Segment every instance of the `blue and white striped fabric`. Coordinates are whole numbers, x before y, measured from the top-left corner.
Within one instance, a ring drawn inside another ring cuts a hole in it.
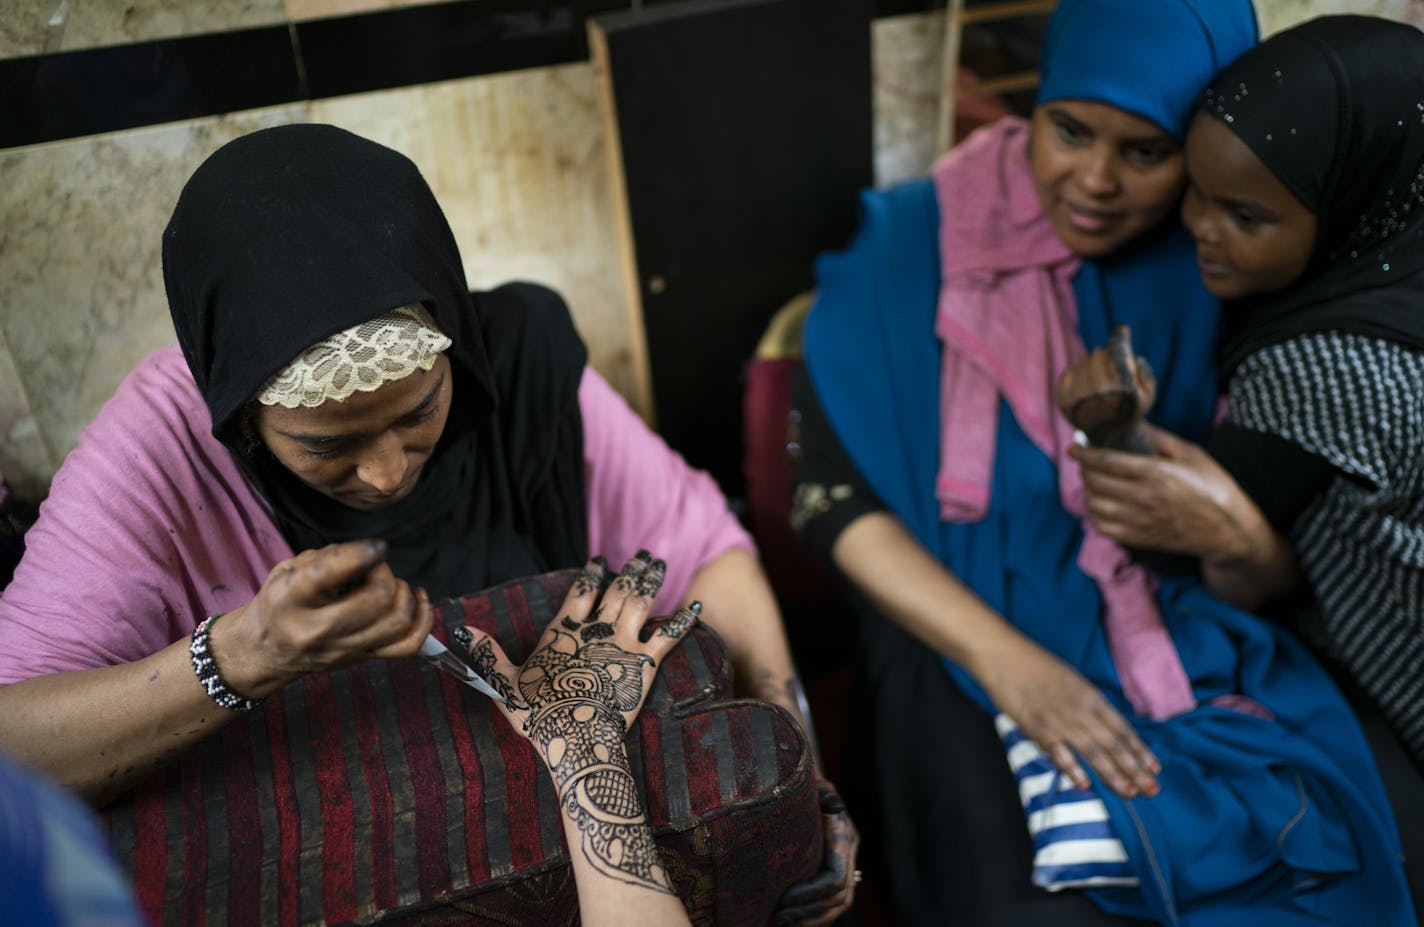
[[[1007,752],[1008,761],[1016,779],[1034,849],[1033,883],[1050,891],[1116,886],[1135,887],[1138,883],[1123,846],[1114,832],[1105,804],[1091,791],[1078,789],[1067,775],[1062,774],[1037,744],[1025,736],[1007,715],[1000,713],[994,722]]]

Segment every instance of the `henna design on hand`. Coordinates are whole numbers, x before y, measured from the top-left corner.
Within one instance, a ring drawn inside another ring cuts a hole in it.
[[[550,766],[564,810],[582,835],[581,850],[596,870],[621,881],[671,893],[671,887],[646,821],[623,741],[626,729],[625,714],[640,706],[644,692],[643,671],[655,661],[604,639],[580,642],[573,634],[554,628],[554,639],[530,657],[519,674],[519,688],[531,711],[523,726]],[[600,624],[583,628],[584,634]]]
[[[675,638],[683,636],[691,626],[699,619],[703,604],[699,601],[694,601],[689,605],[679,609],[675,614],[659,627],[658,632],[662,636]]]
[[[489,638],[483,638],[475,649],[470,650],[470,666],[506,699],[506,705],[511,709],[526,709],[530,706],[524,701],[506,676],[496,670],[496,658],[493,647]],[[466,636],[470,636],[468,631],[462,628],[455,631],[457,637],[460,631],[465,631]]]
[[[605,577],[605,573],[601,566],[594,561],[590,561],[584,565],[574,580],[572,591],[576,595],[581,597],[593,594],[601,590]]]
[[[620,574],[614,581],[614,587],[621,591],[630,593],[636,591],[638,579],[649,567],[652,557],[649,551],[642,549],[637,552],[624,566]]]
[[[654,560],[634,581],[634,594],[651,599],[656,597],[666,577],[667,565],[664,560]]]

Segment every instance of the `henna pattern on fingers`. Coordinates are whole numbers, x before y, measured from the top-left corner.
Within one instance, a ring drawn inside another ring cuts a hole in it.
[[[470,653],[470,666],[505,698],[508,709],[524,709],[530,707],[517,693],[507,677],[495,669],[496,659],[490,639],[484,638]]]
[[[634,594],[651,599],[655,598],[665,579],[666,575],[667,565],[665,561],[659,559],[652,562],[636,579],[634,583]]]
[[[575,595],[582,597],[597,593],[602,587],[605,575],[603,569],[594,562],[590,562],[582,568],[573,583],[573,591]]]
[[[519,675],[519,688],[531,711],[524,727],[549,764],[564,809],[582,836],[580,849],[597,871],[624,882],[671,894],[670,883],[647,824],[623,742],[626,726],[624,714],[637,708],[644,695],[643,669],[655,663],[649,656],[628,651],[607,640],[578,641],[573,635],[555,628],[555,639],[530,657]],[[583,628],[583,636],[600,625]]]
[[[658,632],[661,636],[675,638],[682,637],[699,618],[702,608],[701,601],[694,601],[689,605],[679,609],[675,614],[659,627]]]
[[[653,555],[645,549],[641,549],[625,564],[620,574],[614,581],[614,587],[622,592],[629,593],[636,591],[638,579],[649,567]]]

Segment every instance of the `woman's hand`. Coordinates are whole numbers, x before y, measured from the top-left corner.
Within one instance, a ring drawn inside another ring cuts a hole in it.
[[[532,743],[552,775],[569,826],[570,846],[578,846],[593,871],[616,881],[671,894],[671,886],[650,831],[622,741],[642,705],[660,663],[696,622],[701,605],[692,603],[643,638],[644,624],[665,576],[666,564],[641,551],[604,592],[607,573],[601,561],[591,561],[575,582],[558,614],[521,668],[514,665],[493,638],[474,628],[459,635],[469,650],[471,665],[508,700],[500,707],[515,729]],[[581,900],[587,888],[580,882]]]
[[[1077,758],[1081,757],[1113,790],[1124,797],[1155,796],[1160,789],[1155,777],[1161,770],[1160,763],[1125,719],[1095,687],[1069,665],[1030,640],[1019,637],[1016,643],[998,650],[994,659],[981,663],[976,677],[997,707],[1015,721],[1026,736],[1033,740],[1078,787],[1086,790],[1092,783]]]
[[[1238,560],[1247,557],[1261,540],[1253,534],[1263,522],[1258,509],[1230,475],[1199,446],[1151,425],[1147,430],[1158,456],[1138,455],[1091,447],[1071,447],[1068,454],[1080,464],[1089,516],[1102,534],[1127,546],[1189,555],[1212,560]]]
[[[336,544],[317,550],[308,550],[275,566],[252,601],[228,614],[212,626],[209,643],[225,684],[234,691],[249,698],[263,698],[300,675],[332,669],[353,660],[414,655],[433,625],[434,613],[427,593],[395,577],[385,562],[386,543],[374,540]]]
[[[803,927],[819,927],[832,923],[851,907],[859,880],[859,870],[854,868],[859,846],[859,834],[836,787],[824,778],[818,776],[817,785],[819,795],[824,839],[822,868],[814,877],[787,890],[780,899],[775,918],[776,927],[799,925]]]

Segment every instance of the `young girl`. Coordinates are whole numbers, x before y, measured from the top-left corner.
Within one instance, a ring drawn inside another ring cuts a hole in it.
[[[1313,600],[1298,629],[1338,666],[1367,717],[1380,713],[1418,767],[1424,760],[1424,250],[1424,32],[1397,23],[1358,15],[1321,18],[1277,35],[1228,67],[1206,91],[1187,135],[1186,157],[1191,183],[1183,207],[1206,287],[1225,301],[1226,332],[1220,374],[1229,396],[1229,416],[1207,444],[1211,456],[1163,431],[1154,433],[1158,459],[1078,449],[1095,524],[1121,542],[1201,556],[1206,579],[1218,592],[1252,608],[1304,588]],[[1404,833],[1423,811],[1421,775],[1387,742],[1379,763],[1394,798]]]

